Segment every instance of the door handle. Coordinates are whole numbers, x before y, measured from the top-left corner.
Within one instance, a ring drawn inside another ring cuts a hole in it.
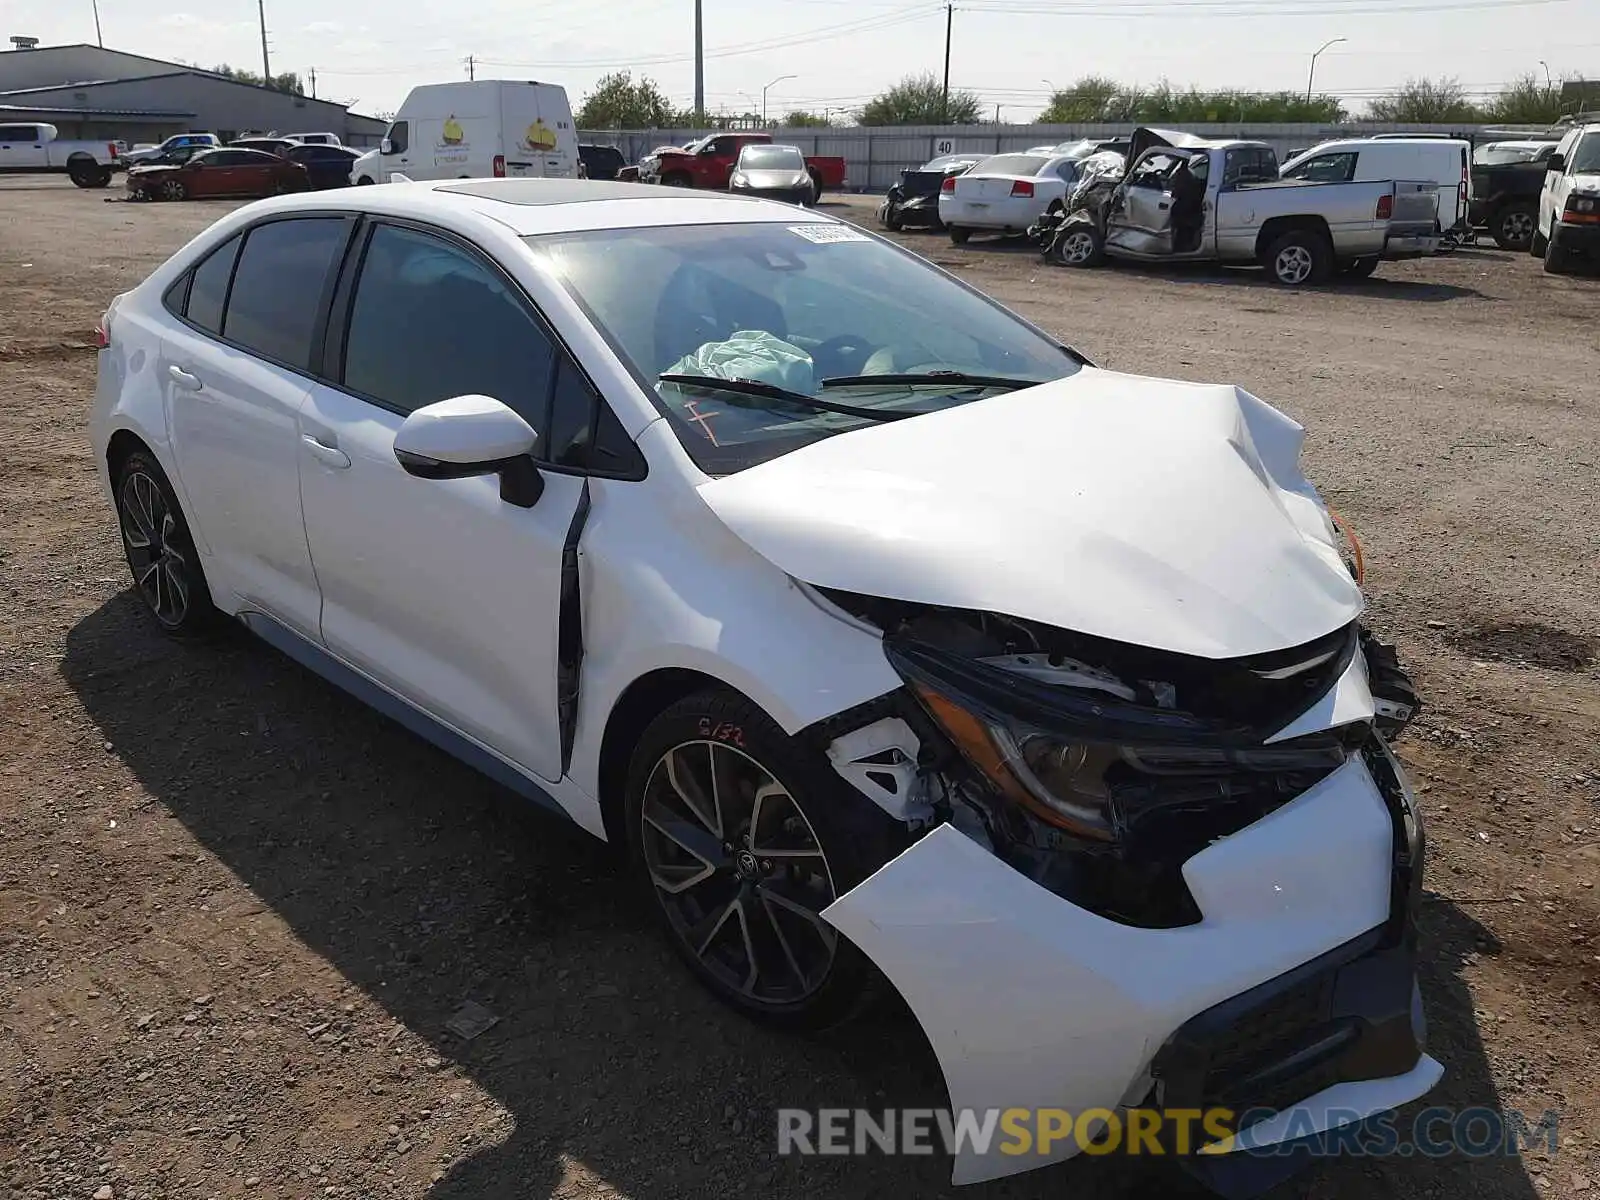
[[[188,372],[176,365],[168,365],[168,375],[174,384],[186,391],[197,392],[201,390],[203,385],[199,377]]]
[[[1164,211],[1168,210],[1170,206],[1168,202],[1161,202],[1158,206],[1159,210]]]
[[[302,442],[314,457],[320,462],[333,469],[348,469],[351,464],[350,458],[336,446],[327,445],[311,434],[302,434]]]

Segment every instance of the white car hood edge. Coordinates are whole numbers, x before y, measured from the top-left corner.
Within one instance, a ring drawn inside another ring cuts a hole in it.
[[[1304,644],[1358,617],[1363,598],[1340,558],[1325,510],[1297,465],[1304,429],[1242,388],[1162,380],[1084,368],[1068,378],[908,420],[890,422],[822,440],[750,469],[700,485],[702,498],[735,534],[785,572],[810,584],[885,598],[1004,614],[1113,640],[1209,658],[1239,657]]]

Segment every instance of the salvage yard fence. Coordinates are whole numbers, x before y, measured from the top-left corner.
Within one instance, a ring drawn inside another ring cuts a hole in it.
[[[994,154],[1080,138],[1104,139],[1128,134],[1133,127],[1127,123],[958,126],[913,126],[771,129],[775,141],[796,145],[807,155],[844,157],[850,191],[881,193],[897,181],[901,169],[913,168],[941,154]],[[1513,131],[1480,125],[1402,125],[1356,122],[1352,123],[1250,124],[1184,124],[1171,127],[1208,137],[1237,137],[1270,143],[1282,161],[1293,150],[1307,149],[1323,141],[1382,133],[1420,133],[1457,135],[1475,143],[1513,135]],[[692,139],[725,131],[684,129],[629,131],[600,130],[580,131],[580,141],[616,146],[630,163],[655,148],[680,145]]]

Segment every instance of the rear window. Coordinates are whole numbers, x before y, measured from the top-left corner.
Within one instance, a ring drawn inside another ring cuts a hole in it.
[[[1570,157],[1570,173],[1593,173],[1600,172],[1600,133],[1588,133],[1576,144]]]
[[[308,369],[312,361],[312,340],[324,291],[344,244],[348,224],[342,216],[279,220],[258,226],[248,233],[234,276],[223,325],[223,336],[267,358],[298,369]]]
[[[1036,176],[1049,160],[1046,156],[1019,154],[1007,154],[994,156],[984,160],[974,167],[972,173],[976,175],[990,174],[1027,176]]]

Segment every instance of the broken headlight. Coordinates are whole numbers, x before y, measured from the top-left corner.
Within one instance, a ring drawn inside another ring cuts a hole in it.
[[[1020,718],[980,713],[921,682],[915,686],[926,707],[971,764],[1002,794],[1045,823],[1080,837],[1103,842],[1124,842],[1138,834],[1145,819],[1160,813],[1170,820],[1181,820],[1185,814],[1216,818],[1217,810],[1240,804],[1270,807],[1287,800],[1345,761],[1351,750],[1342,737],[1324,736],[1271,746],[1173,745],[1105,741],[1089,734],[1044,729]]]

